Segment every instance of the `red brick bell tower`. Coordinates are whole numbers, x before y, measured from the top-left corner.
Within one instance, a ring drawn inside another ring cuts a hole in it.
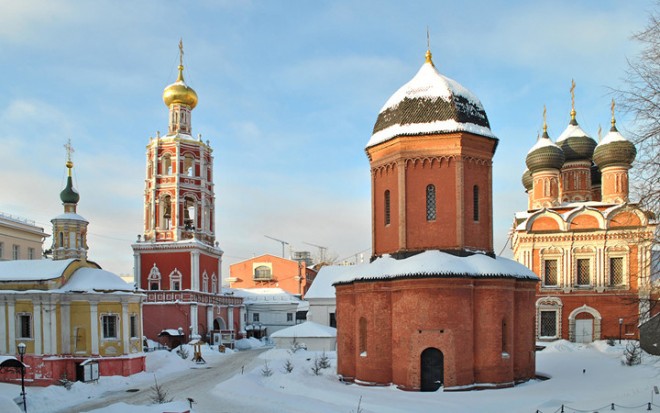
[[[144,334],[153,339],[164,330],[178,331],[180,327],[184,335],[179,339],[188,340],[190,335],[204,335],[212,330],[240,330],[239,308],[241,299],[221,296],[221,268],[223,252],[215,241],[215,217],[212,149],[209,141],[203,142],[200,136],[192,137],[191,113],[199,101],[196,92],[185,83],[183,76],[183,49],[180,43],[181,59],[177,81],[164,89],[163,100],[169,110],[168,135],[150,138],[146,152],[146,172],[144,202],[144,232],[133,245],[136,286],[148,292],[144,307]],[[236,304],[236,315],[227,308]]]

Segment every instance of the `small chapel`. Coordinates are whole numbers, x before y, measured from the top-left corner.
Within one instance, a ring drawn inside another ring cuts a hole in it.
[[[27,385],[44,386],[61,383],[61,379],[85,381],[103,376],[116,375],[128,376],[145,370],[145,355],[142,350],[142,304],[144,296],[115,274],[104,270],[95,262],[88,260],[87,229],[89,222],[76,211],[80,195],[73,185],[71,151],[70,143],[66,145],[69,155],[66,165],[68,172],[66,187],[59,193],[64,211],[52,219],[53,229],[52,259],[37,259],[0,261],[0,355],[16,355],[20,346],[25,348],[25,376]],[[22,378],[18,372],[3,370],[0,374],[0,381],[17,382]]]
[[[534,306],[537,277],[532,271],[515,261],[495,256],[493,249],[492,208],[492,159],[498,143],[480,100],[457,82],[439,73],[429,50],[418,73],[389,98],[378,115],[371,138],[366,146],[371,172],[373,257],[370,263],[352,267],[336,282],[337,370],[343,380],[368,385],[395,385],[402,389],[422,391],[475,389],[508,387],[535,377]]]

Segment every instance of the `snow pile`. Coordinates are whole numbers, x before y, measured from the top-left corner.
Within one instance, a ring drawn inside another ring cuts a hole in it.
[[[187,401],[173,401],[169,403],[146,405],[139,406],[139,413],[152,413],[175,412],[183,412],[190,411],[189,404]],[[122,402],[103,408],[94,410],[94,413],[117,413],[138,412],[135,405],[132,405]]]
[[[235,349],[240,350],[247,350],[255,348],[262,348],[265,344],[261,341],[253,337],[246,338],[240,339],[235,341],[234,345]]]
[[[306,322],[290,327],[283,329],[271,334],[270,338],[295,338],[318,337],[336,337],[337,333],[336,328],[323,325],[310,321],[306,321]]]

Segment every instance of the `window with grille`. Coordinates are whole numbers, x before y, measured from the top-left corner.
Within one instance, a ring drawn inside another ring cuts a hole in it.
[[[539,325],[541,337],[557,337],[557,311],[541,311],[540,314],[540,325]]]
[[[621,257],[609,258],[609,285],[612,286],[620,285],[624,283],[623,276],[623,258]]]
[[[20,246],[18,245],[13,245],[12,252],[12,259],[15,260],[19,260],[20,258]]]
[[[255,322],[259,322],[260,320],[260,314],[258,313],[253,313],[253,318],[252,316],[253,320],[251,321]]]
[[[336,320],[336,314],[334,313],[330,313],[329,316],[329,326],[335,328],[337,327]]]
[[[137,315],[133,314],[130,317],[130,338],[134,338],[138,337],[138,322]]]
[[[19,338],[32,338],[32,325],[31,314],[19,314],[18,317]]]
[[[35,249],[33,248],[28,248],[28,259],[31,260],[35,258]]]
[[[115,315],[102,315],[102,339],[114,339],[118,338],[118,317]]]
[[[384,217],[385,225],[389,225],[390,223],[390,191],[386,190],[384,194]]]
[[[583,286],[590,285],[590,259],[577,259],[577,272],[576,277],[577,285]]]
[[[473,187],[473,218],[474,222],[479,221],[480,216],[479,215],[479,188],[476,184]]]
[[[263,265],[256,267],[254,271],[254,279],[261,280],[268,280],[272,278],[272,275],[271,268],[267,266]]]
[[[558,262],[555,258],[551,260],[544,260],[544,276],[543,281],[546,286],[558,286]]]
[[[432,221],[436,219],[436,190],[434,185],[431,184],[426,187],[426,217],[427,221]]]
[[[287,313],[287,322],[292,322],[293,320],[293,313]]]

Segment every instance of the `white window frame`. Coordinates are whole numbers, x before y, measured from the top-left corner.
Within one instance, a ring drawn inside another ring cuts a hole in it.
[[[204,271],[202,279],[202,291],[205,292],[210,292],[208,291],[209,283],[209,279],[208,274]]]
[[[606,288],[613,289],[626,289],[630,287],[629,270],[628,272],[629,264],[629,251],[624,247],[614,247],[616,248],[609,249],[605,252],[604,267],[604,278],[603,282]],[[622,284],[610,285],[610,258],[622,258],[622,272]]]
[[[130,316],[129,332],[130,338],[138,338],[139,336],[139,322],[138,317],[136,313],[131,313]]]
[[[34,332],[33,317],[32,313],[24,312],[16,313],[16,334],[18,339],[25,340],[34,340]],[[23,336],[23,320],[27,318],[28,320],[29,325],[28,328],[29,329],[28,336]]]
[[[20,258],[20,245],[14,244],[12,246],[12,260],[19,260]]]
[[[176,267],[170,274],[169,276],[170,280],[170,290],[179,291],[183,290],[182,289],[182,278],[183,278],[181,273]],[[179,288],[174,288],[177,281],[178,283]]]
[[[118,314],[114,313],[105,313],[100,315],[101,331],[101,336],[102,340],[110,340],[115,341],[120,338],[120,319]],[[114,330],[115,336],[106,335],[106,321],[106,320],[115,319]]]

